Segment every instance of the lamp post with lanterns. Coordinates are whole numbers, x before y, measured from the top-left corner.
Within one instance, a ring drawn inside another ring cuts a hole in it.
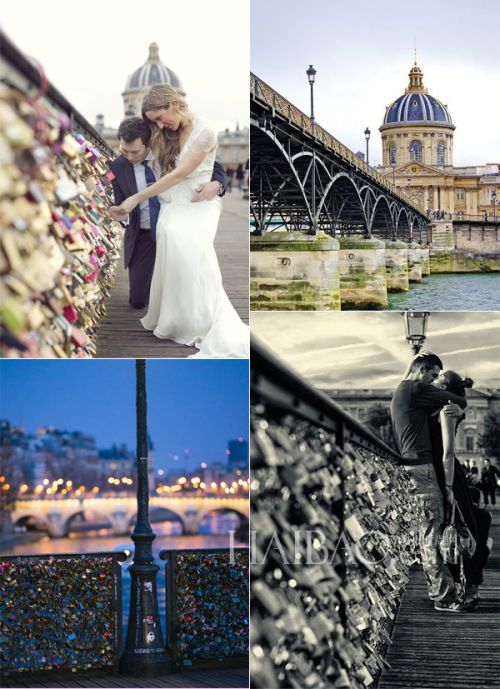
[[[369,141],[371,133],[370,129],[367,126],[364,132],[366,143],[366,161],[368,165],[369,163]]]
[[[424,343],[426,338],[426,332],[428,320],[431,312],[403,312],[402,314],[404,321],[406,339],[412,349],[414,355],[418,354]]]
[[[313,142],[312,162],[311,175],[312,173],[311,184],[311,208],[312,224],[308,234],[315,235],[317,230],[316,213],[316,183],[315,179],[316,173],[315,150],[315,142]],[[311,111],[310,118],[313,137],[315,137],[314,97],[314,91],[315,77],[317,72],[311,63],[306,71],[306,72],[310,86]]]
[[[131,537],[135,545],[133,563],[129,568],[131,580],[130,608],[127,634],[124,650],[120,658],[119,669],[122,674],[138,677],[152,677],[167,674],[171,669],[171,661],[164,644],[158,605],[156,578],[159,568],[154,562],[152,547],[155,536],[150,524],[149,512],[148,457],[146,374],[144,359],[137,359],[136,364],[136,411],[137,445],[137,515],[135,527]]]
[[[496,190],[493,190],[491,194],[491,198],[493,203],[493,221],[496,222],[496,199],[497,193],[496,195]]]

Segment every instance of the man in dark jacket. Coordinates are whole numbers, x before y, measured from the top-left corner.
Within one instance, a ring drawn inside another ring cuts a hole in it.
[[[434,467],[428,417],[431,412],[443,408],[448,415],[459,417],[467,404],[465,398],[455,395],[432,385],[442,368],[442,362],[434,353],[423,353],[416,356],[411,365],[407,376],[397,387],[391,403],[391,414],[395,433],[399,446],[405,469],[415,482],[421,508],[419,518],[419,541],[422,564],[428,585],[429,596],[434,602],[435,610],[460,613],[465,607],[457,601],[454,581],[439,551],[439,542],[443,531],[445,518],[443,498]]]
[[[155,233],[159,207],[159,200],[155,197],[137,206],[130,215],[126,224],[124,243],[124,263],[129,272],[130,304],[138,310],[148,304],[150,288],[156,253]],[[118,130],[121,155],[109,165],[115,177],[112,181],[116,206],[120,205],[126,198],[143,190],[158,178],[153,167],[154,158],[148,146],[150,137],[150,127],[141,117],[130,117],[122,121]],[[199,186],[193,201],[210,200],[217,195],[223,196],[225,189],[225,181],[224,168],[216,161],[212,181],[207,184]],[[121,217],[110,211],[115,220],[122,221]]]

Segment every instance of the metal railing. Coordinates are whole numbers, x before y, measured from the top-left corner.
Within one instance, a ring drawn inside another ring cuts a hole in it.
[[[179,668],[206,667],[218,667],[230,665],[248,665],[248,581],[249,551],[247,547],[233,548],[178,550],[162,550],[159,556],[165,563],[166,585],[167,648],[171,654],[173,665]]]
[[[1,596],[0,637],[1,643],[0,668],[4,676],[11,676],[43,673],[86,672],[90,670],[117,669],[122,637],[121,563],[126,559],[126,553],[107,552],[101,553],[46,555],[0,556],[0,582]]]
[[[273,406],[300,416],[335,434],[336,443],[342,448],[346,441],[352,442],[370,451],[374,451],[396,464],[403,462],[400,455],[348,413],[342,407],[290,369],[253,337],[251,348],[251,383],[253,395],[266,398]]]
[[[302,686],[349,686],[358,689],[375,683],[385,663],[384,654],[390,641],[390,632],[408,577],[409,568],[415,559],[414,519],[416,505],[406,472],[398,466],[400,456],[341,407],[286,366],[253,338],[251,351],[252,431],[252,538],[256,554],[252,556],[251,597],[252,638],[251,653],[252,682],[256,688]]]
[[[297,127],[334,152],[343,159],[365,174],[372,178],[378,184],[422,216],[423,214],[420,208],[412,202],[409,196],[399,190],[375,169],[359,158],[346,146],[315,122],[314,128],[309,117],[257,76],[250,73],[250,90],[253,97],[280,114]]]
[[[479,214],[466,214],[460,213],[454,212],[456,213],[444,213],[444,220],[448,219],[457,222],[468,222],[483,223],[500,224],[500,211],[497,215],[492,212],[485,214],[484,212]],[[432,221],[432,213],[430,218]]]

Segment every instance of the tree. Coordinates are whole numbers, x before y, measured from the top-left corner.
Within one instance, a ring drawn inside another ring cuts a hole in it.
[[[483,429],[479,436],[478,442],[478,446],[482,448],[488,457],[500,461],[500,413],[489,412],[484,420]]]

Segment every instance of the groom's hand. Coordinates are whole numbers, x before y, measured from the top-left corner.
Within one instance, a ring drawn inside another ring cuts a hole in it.
[[[449,400],[448,404],[443,407],[443,410],[446,416],[461,419],[465,414],[465,413],[458,404],[453,403]]]
[[[210,201],[218,195],[219,189],[219,183],[215,181],[211,181],[211,182],[199,185],[195,190],[195,194],[192,200],[193,202],[204,201]]]
[[[116,206],[112,206],[108,209],[110,214],[113,219],[114,220],[118,222],[122,222],[126,220],[128,214],[123,211],[120,207]]]

